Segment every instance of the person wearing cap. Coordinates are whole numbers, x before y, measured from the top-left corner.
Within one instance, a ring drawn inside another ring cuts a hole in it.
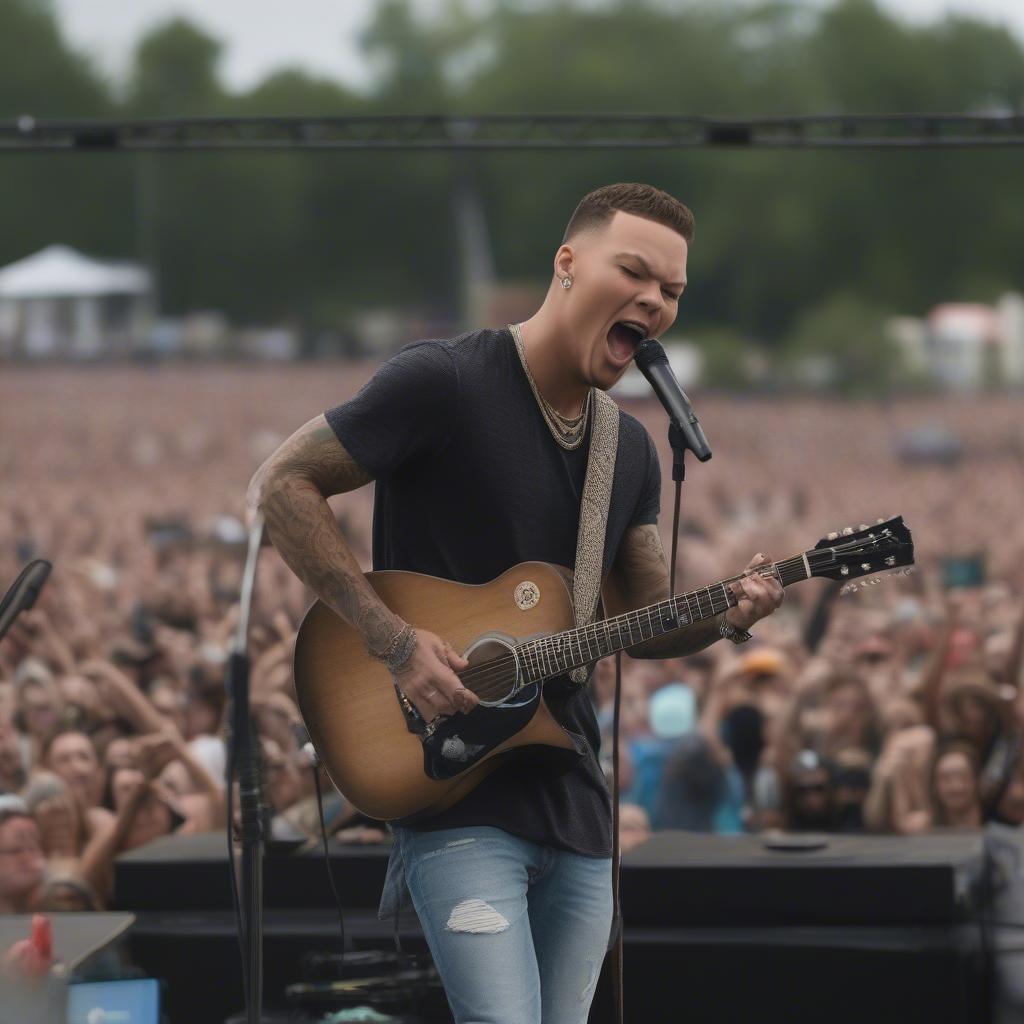
[[[766,718],[771,718],[781,711],[783,703],[792,695],[794,676],[793,667],[788,657],[778,648],[760,645],[741,655],[736,669],[743,680],[749,684],[750,702],[756,706]]]
[[[798,832],[809,831],[814,832],[831,831],[834,817],[834,764],[811,749],[804,749],[797,754],[789,768],[788,776],[785,780],[782,797],[785,827],[790,831]]]
[[[696,724],[696,701],[690,688],[682,683],[671,683],[655,691],[650,698],[648,709],[650,735],[635,738],[631,744],[633,767],[633,785],[623,799],[643,808],[649,818],[653,819],[660,785],[665,763],[677,740],[694,729]]]
[[[49,668],[37,658],[29,657],[22,661],[14,675],[16,710],[13,723],[22,738],[24,763],[31,768],[39,763],[43,748],[50,737],[60,730],[64,722],[64,704],[62,694]]]

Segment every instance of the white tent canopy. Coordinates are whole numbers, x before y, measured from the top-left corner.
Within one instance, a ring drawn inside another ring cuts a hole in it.
[[[143,295],[149,292],[151,285],[150,273],[137,264],[101,261],[90,258],[67,246],[51,245],[36,253],[0,269],[0,299],[16,300],[55,298],[81,298],[111,295]]]
[[[127,355],[137,350],[146,335],[152,302],[152,279],[148,270],[136,264],[95,260],[66,246],[54,245],[0,269],[0,358],[83,359]]]

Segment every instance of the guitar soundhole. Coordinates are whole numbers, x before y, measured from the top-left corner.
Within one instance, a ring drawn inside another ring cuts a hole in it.
[[[476,694],[482,706],[494,706],[502,703],[515,692],[519,674],[517,658],[511,644],[494,637],[483,637],[469,647],[464,655],[470,663],[469,667],[460,674],[463,683]]]

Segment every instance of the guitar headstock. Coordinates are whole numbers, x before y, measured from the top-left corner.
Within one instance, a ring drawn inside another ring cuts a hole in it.
[[[813,550],[806,553],[812,575],[846,581],[870,574],[884,572],[914,564],[914,551],[912,537],[901,516],[896,516],[870,527],[862,524],[859,529],[848,528],[832,533],[820,540]]]

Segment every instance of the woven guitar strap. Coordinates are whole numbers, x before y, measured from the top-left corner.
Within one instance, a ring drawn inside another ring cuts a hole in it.
[[[617,405],[605,392],[594,389],[594,419],[581,505],[574,580],[574,609],[577,628],[587,625],[595,618],[603,570],[604,546],[618,444],[619,412]],[[619,896],[619,874],[618,719],[620,668],[617,655],[614,728],[612,793],[613,799],[612,846],[613,919],[608,948],[611,961],[613,1019],[621,1024],[623,1019],[622,924]],[[583,667],[570,672],[570,677],[579,686],[586,682],[588,671]]]
[[[605,538],[617,450],[619,423],[619,409],[615,402],[603,391],[594,388],[594,418],[580,511],[573,593],[576,627],[588,625],[593,619],[596,611],[602,578]],[[588,668],[580,667],[570,672],[570,677],[578,686],[586,683]]]

